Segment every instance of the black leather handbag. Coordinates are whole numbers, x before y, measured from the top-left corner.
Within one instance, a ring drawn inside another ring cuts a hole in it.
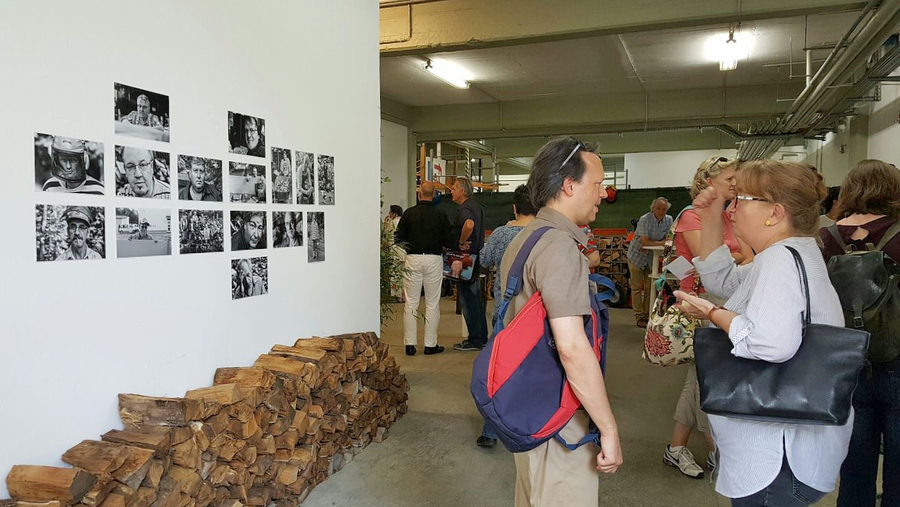
[[[733,345],[724,330],[716,328],[696,328],[694,338],[695,359],[700,390],[700,407],[705,413],[758,421],[800,424],[843,425],[848,421],[853,393],[856,387],[858,375],[864,364],[870,336],[868,332],[810,322],[810,303],[807,273],[799,253],[793,247],[787,247],[793,255],[802,279],[806,297],[802,342],[796,354],[784,363],[774,363],[737,357],[731,354]]]

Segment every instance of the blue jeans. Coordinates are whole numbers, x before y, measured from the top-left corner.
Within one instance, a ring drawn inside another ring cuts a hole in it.
[[[874,507],[876,499],[876,483],[880,448],[883,440],[884,449],[883,490],[882,507],[900,507],[900,357],[889,363],[867,363],[860,374],[853,400],[855,421],[847,458],[842,465],[838,507]]]
[[[469,333],[468,340],[474,343],[482,346],[487,343],[488,331],[487,327],[484,302],[481,297],[480,280],[476,279],[476,281],[469,283],[457,283],[457,290],[462,313]],[[478,276],[477,271],[474,276]]]
[[[823,498],[826,493],[817,490],[803,483],[796,478],[790,468],[785,454],[781,470],[779,474],[771,484],[762,490],[750,496],[732,499],[732,507],[804,507],[817,502]]]

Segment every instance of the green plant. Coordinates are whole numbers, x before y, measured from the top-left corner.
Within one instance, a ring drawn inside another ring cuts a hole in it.
[[[393,227],[386,228],[383,220],[381,224],[380,245],[380,320],[382,325],[394,317],[396,299],[392,294],[397,287],[402,287],[402,279],[406,269],[402,260],[402,249],[393,242]]]

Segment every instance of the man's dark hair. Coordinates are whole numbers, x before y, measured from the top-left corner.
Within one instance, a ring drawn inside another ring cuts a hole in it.
[[[531,196],[527,186],[525,185],[519,185],[514,192],[513,200],[517,213],[521,215],[534,215],[536,214],[534,206],[531,200]]]
[[[598,153],[592,145],[586,145],[572,136],[560,137],[552,139],[539,149],[535,156],[527,186],[531,194],[531,200],[535,209],[539,211],[550,201],[558,196],[566,179],[570,179],[580,182],[584,174],[586,167],[581,155],[584,152]]]
[[[402,216],[403,212],[403,210],[401,206],[395,204],[390,206],[390,212],[393,213],[398,216]]]

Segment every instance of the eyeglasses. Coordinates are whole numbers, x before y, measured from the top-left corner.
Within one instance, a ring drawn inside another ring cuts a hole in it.
[[[149,161],[142,161],[137,165],[130,163],[125,165],[125,170],[127,174],[134,174],[135,170],[139,168],[142,172],[146,171],[150,168],[152,163]]]
[[[73,223],[70,222],[68,225],[68,229],[72,231],[88,231],[89,229],[89,225],[84,223],[79,222]]]
[[[766,199],[757,197],[742,195],[736,195],[734,202],[734,208],[736,209],[739,201],[756,201],[769,203],[770,201]]]
[[[564,160],[560,166],[558,170],[562,170],[563,168],[572,158],[577,153],[579,149],[587,149],[585,145],[581,141],[577,141],[577,143],[573,150],[570,153]],[[596,154],[602,161],[602,155],[598,152]]]

